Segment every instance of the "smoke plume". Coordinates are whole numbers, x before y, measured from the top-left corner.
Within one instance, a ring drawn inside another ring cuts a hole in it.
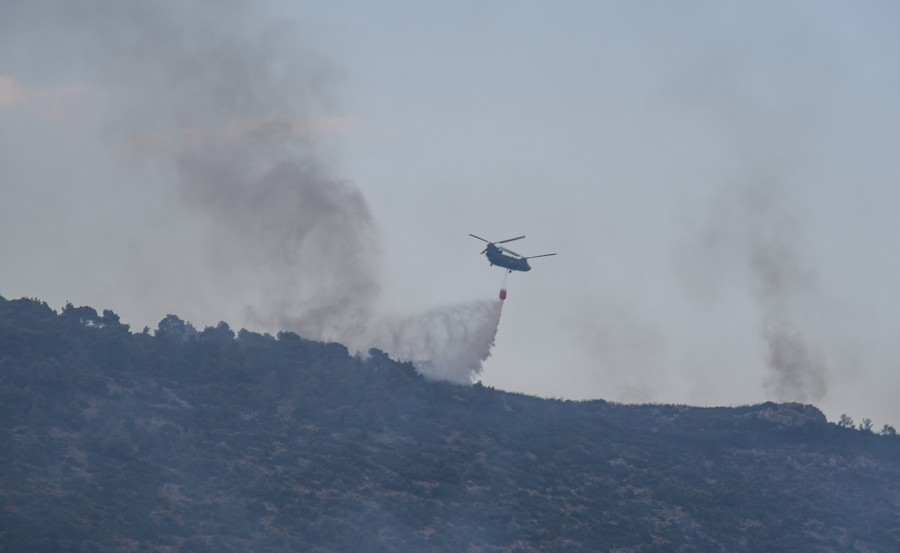
[[[338,179],[327,146],[328,136],[340,127],[341,119],[333,114],[336,70],[311,51],[295,48],[287,31],[267,24],[252,14],[252,6],[238,3],[227,6],[206,2],[134,4],[102,1],[75,4],[69,9],[85,31],[86,48],[119,96],[111,136],[125,140],[132,152],[166,169],[176,184],[172,193],[175,204],[186,211],[195,232],[201,235],[206,267],[214,293],[244,301],[249,320],[267,327],[289,327],[311,337],[335,340],[362,329],[378,291],[373,256],[376,252],[376,226],[360,190]],[[113,41],[126,32],[137,46],[122,53]]]
[[[705,229],[695,236],[690,258],[694,264],[693,270],[703,272],[700,278],[708,284],[730,277],[739,282],[747,282],[749,291],[758,309],[760,338],[764,347],[763,357],[769,372],[763,384],[768,393],[782,401],[809,401],[822,399],[827,391],[826,369],[814,337],[807,329],[811,326],[812,311],[821,300],[814,272],[802,247],[802,234],[785,181],[762,175],[758,167],[747,171],[760,179],[752,182],[740,178],[741,185],[724,190]]]
[[[803,313],[805,305],[816,300],[817,293],[814,273],[808,266],[799,245],[799,232],[789,214],[780,207],[772,195],[775,191],[756,187],[753,200],[748,203],[748,220],[756,221],[754,227],[750,229],[749,264],[754,295],[758,298],[761,314],[761,334],[766,346],[766,361],[772,372],[764,383],[765,388],[779,400],[806,401],[823,399],[826,391],[825,368],[810,338],[804,335]]]
[[[104,203],[122,203],[119,211],[133,211],[109,223],[119,231],[133,219],[150,221],[147,228],[134,229],[136,246],[123,248],[133,260],[117,280],[136,284],[130,293],[171,310],[189,308],[226,319],[227,307],[237,305],[245,323],[268,330],[291,329],[311,339],[341,341],[365,351],[370,345],[415,362],[427,376],[468,383],[491,351],[500,309],[494,303],[475,303],[433,310],[418,317],[395,319],[378,316],[378,244],[376,224],[363,195],[354,184],[337,178],[334,140],[347,121],[337,109],[339,70],[303,45],[291,28],[265,20],[251,2],[85,0],[54,5],[12,1],[0,11],[2,21],[31,21],[27,36],[19,32],[16,40],[32,46],[27,62],[58,70],[60,80],[97,83],[85,91],[90,109],[100,110],[110,164],[120,168],[124,177],[100,191]],[[17,36],[17,27],[0,22],[0,35]],[[129,206],[127,198],[145,198],[145,205]],[[64,42],[68,46],[62,53],[52,45]]]
[[[715,187],[709,218],[693,235],[688,249],[693,279],[707,298],[723,285],[739,282],[757,310],[758,332],[767,373],[762,386],[777,400],[806,401],[822,399],[827,391],[826,370],[815,333],[817,312],[825,303],[817,283],[814,258],[804,238],[803,218],[805,189],[814,190],[804,169],[816,165],[806,158],[822,113],[827,81],[817,74],[811,81],[783,77],[809,67],[778,58],[755,58],[740,40],[717,43],[682,70],[677,79],[690,117],[685,139],[697,128],[719,137],[702,158],[702,168]],[[780,50],[795,51],[798,40],[794,34],[750,35],[751,40],[773,41]],[[760,74],[779,84],[770,94],[757,87]],[[822,85],[811,89],[808,81]]]

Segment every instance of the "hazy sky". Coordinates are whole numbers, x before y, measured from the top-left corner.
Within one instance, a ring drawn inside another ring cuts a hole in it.
[[[900,186],[900,62],[900,8],[893,2],[264,2],[7,2],[0,10],[0,295],[40,297],[58,309],[67,301],[112,309],[137,330],[174,312],[200,326],[227,320],[233,327],[275,331],[281,323],[303,332],[322,321],[363,320],[371,309],[400,316],[497,296],[504,272],[488,265],[471,233],[497,240],[527,234],[513,249],[528,255],[557,251],[559,256],[533,261],[533,272],[512,274],[493,353],[480,379],[489,386],[547,397],[723,405],[793,399],[816,404],[833,420],[842,413],[900,425],[900,290]]]

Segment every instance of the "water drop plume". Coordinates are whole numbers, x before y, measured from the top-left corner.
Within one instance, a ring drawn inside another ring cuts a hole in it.
[[[503,301],[484,300],[464,303],[431,309],[419,315],[385,319],[382,324],[374,325],[365,341],[373,346],[384,350],[397,359],[411,362],[426,378],[461,384],[470,384],[482,373],[484,361],[489,358],[494,344],[503,306]]]

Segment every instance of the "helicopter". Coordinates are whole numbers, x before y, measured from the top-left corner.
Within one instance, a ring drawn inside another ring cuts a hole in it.
[[[498,245],[526,238],[524,235],[496,242],[492,242],[473,234],[468,235],[486,243],[487,245],[481,253],[486,255],[491,265],[496,265],[507,269],[510,273],[514,271],[521,271],[526,272],[531,270],[528,259],[557,255],[553,253],[531,256],[523,256],[504,247]]]

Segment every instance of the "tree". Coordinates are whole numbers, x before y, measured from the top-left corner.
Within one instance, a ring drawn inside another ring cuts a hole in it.
[[[100,320],[100,325],[107,328],[114,329],[121,329],[127,331],[129,330],[129,325],[121,323],[120,318],[116,313],[108,309],[102,311],[102,316]]]
[[[893,426],[886,424],[885,424],[879,434],[883,436],[896,436],[896,430]]]
[[[837,424],[838,427],[851,429],[855,427],[855,423],[851,417],[845,413],[841,414],[839,422]]]
[[[863,418],[861,423],[859,425],[859,430],[865,432],[872,433],[872,429],[873,425],[871,418]]]
[[[226,346],[234,341],[235,334],[230,328],[228,324],[222,321],[215,327],[208,326],[203,331],[199,333],[200,340],[203,341],[221,346]]]
[[[189,323],[187,323],[175,315],[169,314],[159,322],[157,330],[155,332],[155,336],[185,341],[192,337],[197,333],[195,328]]]
[[[84,325],[93,327],[100,326],[101,319],[94,308],[88,306],[76,307],[72,303],[67,303],[63,308],[60,317],[64,320],[75,320]]]

